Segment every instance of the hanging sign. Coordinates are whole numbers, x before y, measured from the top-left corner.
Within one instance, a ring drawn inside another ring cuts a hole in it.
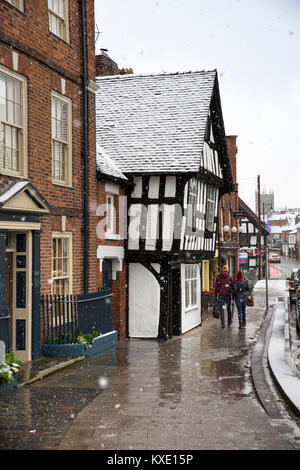
[[[246,216],[245,212],[241,211],[235,211],[237,212],[233,212],[234,218],[237,219],[241,219],[245,217]]]

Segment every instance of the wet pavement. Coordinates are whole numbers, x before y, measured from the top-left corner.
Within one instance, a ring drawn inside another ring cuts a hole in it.
[[[255,307],[247,309],[247,328],[239,330],[236,309],[233,325],[221,330],[219,322],[208,313],[204,315],[202,325],[181,337],[176,337],[166,342],[151,340],[131,340],[119,341],[116,352],[90,360],[85,360],[49,375],[42,380],[0,394],[0,449],[103,450],[138,450],[158,449],[170,450],[183,449],[237,450],[242,449],[287,450],[300,449],[299,420],[291,415],[275,388],[270,390],[269,398],[281,411],[275,418],[268,415],[262,406],[256,394],[251,377],[251,357],[263,322],[265,297],[263,292],[255,295]]]

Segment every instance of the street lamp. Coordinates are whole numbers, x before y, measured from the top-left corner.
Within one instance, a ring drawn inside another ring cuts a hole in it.
[[[232,235],[232,240],[235,241],[236,241],[237,226],[236,228],[234,225],[231,229]]]

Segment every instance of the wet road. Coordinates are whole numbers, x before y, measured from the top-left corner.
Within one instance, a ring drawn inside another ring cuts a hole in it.
[[[277,395],[275,390],[270,391],[270,399],[282,407],[283,413],[281,419],[271,419],[263,409],[254,391],[250,371],[251,355],[262,321],[265,300],[263,295],[255,298],[255,307],[248,310],[248,322],[246,330],[239,330],[236,311],[232,327],[221,330],[219,321],[206,315],[201,326],[180,338],[175,338],[167,342],[136,340],[118,342],[117,352],[77,364],[47,377],[41,381],[0,394],[0,449],[71,449],[78,450],[183,449],[264,449],[300,449],[299,422],[288,414],[281,397]]]
[[[269,277],[272,279],[284,279],[290,277],[292,272],[293,268],[299,268],[300,266],[300,262],[292,259],[287,258],[282,256],[281,259],[281,263],[269,263]]]

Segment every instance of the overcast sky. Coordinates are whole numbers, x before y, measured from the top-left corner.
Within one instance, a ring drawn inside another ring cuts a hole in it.
[[[238,153],[237,173],[240,196],[251,208],[255,209],[255,190],[257,186],[257,175],[260,175],[262,190],[274,190],[275,206],[300,207],[300,4],[300,0],[95,0],[95,19],[101,33],[96,44],[96,51],[106,47],[110,56],[121,67],[132,67],[135,73],[155,73],[181,71],[217,69],[218,73],[223,114],[226,135],[237,135]]]

